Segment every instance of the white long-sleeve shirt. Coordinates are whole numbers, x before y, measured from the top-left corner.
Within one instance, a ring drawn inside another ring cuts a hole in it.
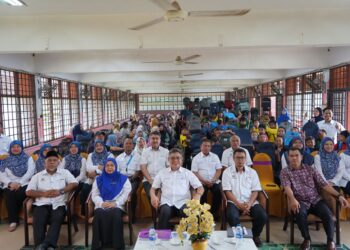
[[[334,178],[329,180],[326,179],[323,173],[321,164],[321,160],[319,155],[316,155],[314,158],[314,166],[315,168],[321,175],[326,181],[332,182],[335,186],[339,186],[339,182],[341,179],[343,175],[345,169],[344,165],[339,164],[339,166],[337,170],[337,172]]]
[[[98,167],[98,165],[94,165],[92,159],[92,154],[94,153],[90,153],[88,156],[86,164],[86,172],[91,172],[96,171],[97,174],[101,174],[102,172]],[[90,178],[86,178],[88,179],[84,182],[90,185],[93,184],[94,180],[95,179]],[[110,154],[106,157],[109,158],[115,158],[113,154],[109,153]]]
[[[340,166],[338,167],[344,168],[343,174],[341,179],[339,181],[339,186],[344,187],[346,187],[347,183],[350,182],[350,156],[343,153],[340,156],[341,159],[339,164]]]
[[[86,166],[87,160],[83,157],[82,156],[81,162],[81,166],[80,173],[76,178],[77,181],[79,182],[83,182],[87,181],[86,170]],[[60,162],[59,168],[65,169],[65,158],[63,158],[61,164]]]
[[[22,177],[18,177],[13,174],[12,171],[6,168],[4,172],[0,172],[0,183],[1,181],[4,185],[4,187],[7,187],[10,182],[14,182],[18,183],[22,186],[28,185],[28,184],[30,180],[34,174],[35,170],[35,163],[32,157],[29,157],[27,163],[28,168],[26,172]]]
[[[131,191],[131,184],[129,180],[127,178],[120,193],[115,197],[111,200],[115,202],[117,207],[125,211],[125,206],[124,206],[128,198],[128,196]],[[100,208],[102,208],[102,203],[104,202],[100,194],[100,192],[97,186],[96,179],[93,183],[92,190],[92,200],[95,205],[95,209]]]

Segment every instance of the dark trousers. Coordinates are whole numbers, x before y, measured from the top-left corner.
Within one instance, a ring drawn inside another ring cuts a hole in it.
[[[129,178],[129,180],[131,183],[132,190],[131,193],[131,202],[132,218],[131,217],[132,222],[135,222],[136,216],[137,198],[137,192],[140,182],[139,178],[133,179]]]
[[[345,194],[350,195],[350,181],[349,181],[346,186],[347,187],[342,188]]]
[[[174,206],[170,206],[166,204],[163,204],[159,209],[159,214],[158,229],[171,229],[171,227],[169,224],[169,220],[173,217],[177,216],[181,217],[181,218],[186,216],[183,211],[186,206],[187,205],[184,205],[179,209]]]
[[[220,192],[221,187],[221,183],[217,184],[216,183],[210,188],[209,188],[206,186],[204,186],[204,192],[202,196],[201,195],[200,203],[202,204],[206,202],[207,202],[207,197],[208,191],[209,189],[212,193],[212,203],[211,208],[210,210],[214,217],[215,219],[216,215],[216,214],[220,206],[222,197],[221,196],[221,190]]]
[[[334,222],[332,217],[333,217],[332,213],[330,209],[327,205],[324,200],[320,200],[319,202],[314,205],[313,205],[308,209],[304,203],[300,202],[300,204],[299,213],[295,214],[296,222],[300,231],[301,231],[302,237],[306,240],[310,240],[310,236],[308,226],[307,218],[308,214],[313,214],[320,218],[321,218],[327,237],[328,242],[329,241],[333,241],[334,231]]]
[[[146,182],[143,182],[143,187],[150,202],[150,190],[152,186],[148,181],[144,181]]]
[[[33,211],[33,224],[34,242],[36,246],[42,244],[48,247],[56,247],[60,232],[61,225],[64,221],[66,213],[66,206],[61,206],[55,209],[52,209],[52,205],[44,205],[42,206],[34,206]],[[46,230],[48,225],[50,226],[46,233]]]
[[[267,221],[268,217],[265,210],[260,204],[255,204],[257,205],[252,206],[250,210],[250,215],[253,219],[252,224],[252,232],[254,237],[259,237],[263,229],[263,228]],[[239,219],[241,212],[235,205],[228,201],[227,206],[227,220],[230,226],[232,227],[236,226],[241,223]]]
[[[9,223],[19,223],[19,212],[23,205],[23,201],[25,200],[26,196],[25,192],[27,187],[28,186],[24,186],[17,189],[19,190],[11,191],[10,189],[6,188],[4,191],[6,198],[6,205],[8,213],[8,219]]]
[[[86,183],[84,183],[81,189],[80,196],[81,212],[82,215],[85,216],[85,203],[91,191],[92,187],[93,186]]]
[[[93,234],[91,250],[100,249],[104,249],[104,247],[110,247],[114,249],[125,249],[123,229],[123,224],[122,217],[124,212],[119,208],[105,209],[99,208],[94,211],[93,228]]]

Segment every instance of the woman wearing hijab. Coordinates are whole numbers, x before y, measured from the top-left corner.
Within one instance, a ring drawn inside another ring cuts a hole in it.
[[[322,140],[319,151],[318,155],[315,156],[315,167],[324,179],[331,185],[339,191],[339,182],[343,176],[344,170],[344,165],[340,166],[340,158],[334,150],[334,143],[333,139],[327,137]]]
[[[316,123],[320,121],[324,120],[323,115],[323,113],[322,108],[318,107],[316,107],[313,112],[313,116],[311,120]]]
[[[293,147],[302,150],[303,154],[303,156],[302,163],[309,166],[313,166],[314,164],[314,157],[305,151],[305,148],[301,138],[300,137],[296,137],[292,139],[289,144],[289,148]],[[288,151],[282,155],[281,163],[282,165],[282,169],[288,166],[289,165],[288,160],[288,156],[287,158]]]
[[[125,249],[123,231],[123,222],[122,217],[125,212],[124,205],[128,198],[128,196],[131,191],[131,185],[127,177],[117,171],[117,164],[114,158],[108,158],[104,164],[103,170],[101,175],[97,177],[93,184],[92,193],[92,200],[95,205],[95,208],[93,224],[93,228],[92,249],[101,249],[107,247],[115,249]]]
[[[23,150],[23,145],[21,141],[15,140],[10,144],[9,155],[6,159],[4,159],[0,167],[0,180],[4,185],[4,191],[6,198],[6,203],[8,214],[8,220],[9,222],[8,231],[12,232],[16,229],[19,222],[19,212],[22,206],[22,204],[26,196],[25,193],[28,184],[31,178],[34,174],[35,168],[35,164],[33,158],[28,156]]]
[[[339,186],[341,186],[344,192],[345,193],[349,195],[350,195],[350,137],[348,137],[346,141],[346,145],[347,149],[340,155],[340,160],[339,167],[344,169],[342,178],[341,178],[339,182]]]
[[[281,123],[285,122],[290,123],[291,121],[290,116],[289,116],[287,108],[284,108],[283,107],[282,112],[278,118],[277,120],[277,124],[280,126]]]
[[[41,148],[40,149],[39,157],[36,161],[35,164],[35,173],[41,172],[41,171],[45,169],[45,159],[47,152],[51,151],[52,150],[52,146],[49,144],[43,144]]]
[[[140,158],[142,154],[142,153],[146,146],[146,140],[142,137],[138,137],[136,141],[135,150],[134,148],[135,154],[136,152],[139,156]]]
[[[103,165],[104,161],[108,158],[114,158],[113,154],[109,153],[106,148],[104,142],[102,141],[96,140],[94,146],[94,152],[90,153],[88,156],[86,164],[86,174],[88,178],[87,179],[83,186],[81,191],[80,198],[81,204],[84,204],[91,190],[93,182],[94,182],[96,176],[101,174],[103,169]],[[81,205],[81,211],[82,215],[85,215],[85,206]]]
[[[63,158],[62,163],[61,161],[60,168],[61,168],[69,170],[71,174],[75,177],[79,184],[78,189],[77,187],[76,193],[78,193],[81,189],[83,185],[83,184],[87,178],[86,175],[86,159],[80,155],[80,151],[81,147],[80,143],[76,141],[73,141],[69,146],[69,154]]]

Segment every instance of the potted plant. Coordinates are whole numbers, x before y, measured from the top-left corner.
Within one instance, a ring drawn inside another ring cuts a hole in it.
[[[207,245],[207,240],[209,239],[213,229],[214,220],[212,215],[209,210],[211,205],[205,203],[204,206],[200,204],[199,200],[194,199],[187,201],[184,211],[187,217],[181,219],[179,224],[177,228],[177,232],[182,242],[183,240],[183,232],[186,231],[192,244],[192,248],[195,250],[202,250],[206,249]]]

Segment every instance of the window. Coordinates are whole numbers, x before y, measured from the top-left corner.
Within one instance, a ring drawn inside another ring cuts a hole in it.
[[[346,65],[340,67],[334,68],[330,70],[330,89],[345,89],[350,87],[350,65]]]
[[[140,111],[152,111],[169,110],[167,111],[176,110],[182,110],[184,107],[183,102],[183,98],[188,97],[193,101],[197,98],[201,99],[206,98],[212,98],[212,102],[223,101],[225,100],[225,93],[176,93],[172,94],[169,93],[165,94],[139,94],[139,101]]]
[[[1,106],[0,115],[0,119],[4,127],[4,133],[14,139],[18,139],[22,141],[25,147],[31,146],[38,143],[36,117],[35,94],[35,86],[34,75],[8,70],[0,69],[0,89],[1,95],[0,102]]]

